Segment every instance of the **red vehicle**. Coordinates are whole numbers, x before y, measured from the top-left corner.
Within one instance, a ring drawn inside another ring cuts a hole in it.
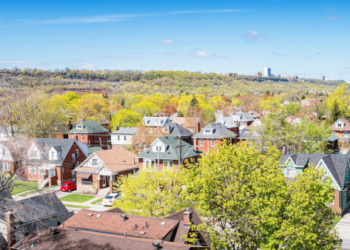
[[[60,190],[62,191],[66,191],[71,192],[72,190],[76,190],[77,188],[77,187],[76,183],[72,181],[67,181],[69,182],[64,182],[61,186]]]

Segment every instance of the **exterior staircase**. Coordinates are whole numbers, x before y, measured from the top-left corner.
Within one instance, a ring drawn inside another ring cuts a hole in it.
[[[48,181],[48,177],[46,177],[43,182],[39,185],[39,189],[41,189],[45,187],[48,183],[49,179]]]

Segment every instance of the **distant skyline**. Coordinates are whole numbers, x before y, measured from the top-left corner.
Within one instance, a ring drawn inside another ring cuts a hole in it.
[[[293,0],[258,0],[212,1],[202,0],[167,2],[169,1],[123,1],[117,0],[83,1],[79,0],[73,1],[27,1],[4,1],[0,10],[0,68],[22,68],[63,69],[67,67],[74,69],[105,70],[180,70],[225,73],[234,72],[240,74],[252,75],[268,66],[274,75],[285,75],[320,79],[323,74],[327,80],[343,79],[350,83],[350,45],[349,18],[350,1],[328,0],[309,1]]]

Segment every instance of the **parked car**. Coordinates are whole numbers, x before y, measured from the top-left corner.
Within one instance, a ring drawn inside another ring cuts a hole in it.
[[[109,194],[103,199],[102,204],[102,205],[107,206],[108,206],[112,205],[115,200],[119,200],[120,198],[120,194],[118,191],[117,193],[113,193]]]
[[[70,192],[77,189],[77,187],[76,183],[72,181],[67,181],[69,182],[64,182],[61,186],[60,190],[63,191]]]

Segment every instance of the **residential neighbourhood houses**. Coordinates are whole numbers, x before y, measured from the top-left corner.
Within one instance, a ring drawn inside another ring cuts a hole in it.
[[[163,133],[153,139],[150,145],[137,154],[130,151],[133,140],[137,135],[138,127],[115,127],[112,132],[95,121],[81,121],[65,132],[68,136],[57,138],[44,138],[26,139],[26,156],[24,176],[27,180],[37,181],[41,187],[59,185],[70,180],[77,184],[77,194],[106,194],[113,193],[113,186],[122,175],[134,175],[143,170],[162,171],[166,169],[175,170],[197,163],[202,156],[224,143],[233,144],[255,138],[247,136],[247,130],[263,124],[262,115],[251,110],[246,113],[241,110],[237,110],[228,116],[218,116],[216,121],[203,126],[201,118],[167,117],[160,114],[156,117],[144,117],[142,125],[147,128],[151,136],[155,131]],[[24,210],[10,211],[8,215],[1,217],[4,242],[10,242],[12,249],[28,249],[35,240],[36,249],[45,249],[49,246],[57,246],[56,249],[69,238],[68,248],[81,249],[102,249],[111,242],[119,247],[110,249],[126,249],[125,245],[131,246],[131,249],[209,249],[210,241],[205,235],[199,234],[197,244],[190,244],[180,237],[189,233],[189,222],[199,226],[202,222],[195,210],[191,207],[160,219],[129,215],[117,208],[104,212],[89,210],[81,210],[76,215],[69,214],[57,204],[57,208],[47,208],[46,204],[37,206],[44,212],[36,217],[36,221],[43,221],[46,226],[60,226],[55,229],[58,233],[55,237],[30,222],[30,228],[23,233],[21,227],[11,237],[11,230],[7,232],[6,220],[23,220]],[[280,162],[281,170],[288,181],[292,181],[307,168],[312,165],[324,170],[326,176],[331,178],[334,189],[334,201],[329,205],[337,213],[343,213],[349,207],[350,177],[350,154],[312,154],[290,153],[281,155]],[[328,148],[338,153],[338,140],[349,138],[350,122],[342,117],[329,128],[335,133],[328,139]],[[8,146],[8,139],[0,135],[0,149],[1,167],[3,171],[16,172],[16,161],[12,156]],[[287,117],[287,122],[300,122],[300,117]],[[80,244],[88,239],[91,244]],[[58,219],[63,212],[65,219]],[[23,235],[18,236],[20,229]],[[38,201],[24,201],[29,203]]]

